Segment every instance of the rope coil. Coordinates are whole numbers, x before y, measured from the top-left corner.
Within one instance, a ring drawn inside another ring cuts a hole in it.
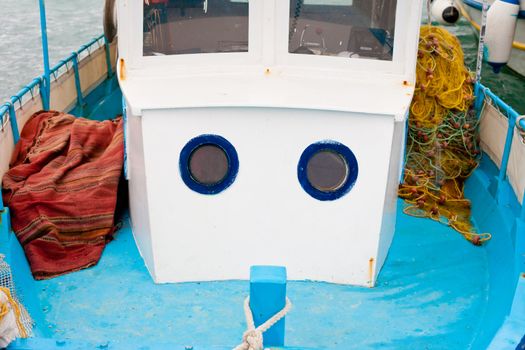
[[[244,301],[244,311],[247,325],[247,329],[244,333],[242,343],[232,350],[263,350],[263,333],[269,329],[282,319],[292,309],[292,304],[288,297],[286,299],[286,303],[283,309],[278,312],[269,319],[256,328],[255,325],[252,312],[249,303],[251,298],[247,297]]]

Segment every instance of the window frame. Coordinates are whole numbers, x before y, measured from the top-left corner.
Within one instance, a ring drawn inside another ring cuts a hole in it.
[[[239,160],[237,152],[234,146],[225,138],[219,135],[209,134],[203,134],[196,137],[187,142],[180,152],[179,159],[179,170],[181,178],[188,188],[195,192],[205,195],[215,195],[224,191],[228,188],[235,182],[239,169]],[[228,169],[226,174],[220,182],[212,185],[207,185],[198,181],[194,178],[190,169],[190,162],[193,152],[200,147],[206,145],[213,145],[222,149],[228,160]]]
[[[343,197],[349,193],[357,181],[359,176],[359,167],[357,158],[351,149],[345,145],[339,142],[331,140],[326,140],[311,144],[304,150],[299,159],[297,167],[297,176],[299,183],[304,191],[313,198],[322,201],[334,201]],[[338,189],[331,191],[323,191],[318,189],[309,182],[307,171],[307,167],[309,162],[314,155],[324,151],[329,151],[338,154],[345,161],[347,168],[347,172],[345,181]]]

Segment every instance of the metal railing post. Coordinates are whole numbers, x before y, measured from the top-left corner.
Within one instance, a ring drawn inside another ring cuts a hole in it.
[[[107,73],[107,77],[108,79],[112,77],[113,75],[111,60],[110,45],[106,37],[104,36],[105,53],[106,57]]]
[[[502,186],[507,176],[507,171],[513,140],[515,124],[518,117],[518,113],[496,95],[489,89],[478,83],[480,93],[489,98],[494,102],[494,104],[504,111],[508,119],[508,125],[506,138],[500,166],[494,195],[499,200],[503,186]]]
[[[508,166],[514,133],[514,129],[516,121],[516,116],[508,115],[508,126],[505,144],[499,173],[498,176],[498,182],[502,183],[505,179]]]
[[[77,95],[77,105],[79,109],[79,112],[82,116],[84,107],[84,102],[79,72],[78,61],[78,54],[75,52],[73,52],[72,57],[73,55],[72,62],[74,72],[75,84]]]
[[[16,118],[16,113],[15,108],[13,103],[12,102],[9,106],[9,115],[11,126],[12,133],[15,145],[18,142],[20,135],[18,127],[17,119]]]
[[[50,73],[49,56],[48,47],[47,26],[46,21],[45,0],[39,0],[40,12],[40,21],[41,27],[42,45],[43,57],[44,71],[43,88],[41,91],[43,103],[43,108],[48,111],[50,107]]]

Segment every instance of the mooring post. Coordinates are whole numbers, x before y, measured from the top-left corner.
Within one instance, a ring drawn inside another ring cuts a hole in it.
[[[10,237],[11,228],[10,217],[9,208],[7,207],[2,207],[4,206],[0,207],[0,246],[6,247]]]
[[[278,266],[252,266],[250,270],[250,306],[254,319],[255,327],[257,327],[283,309],[286,303],[286,268]],[[283,318],[272,327],[264,333],[264,347],[277,347],[284,346],[285,326],[285,319]]]
[[[41,92],[42,96],[43,110],[50,110],[50,100],[51,98],[50,93],[51,78],[49,58],[48,42],[47,31],[47,24],[46,13],[45,0],[40,0],[39,3],[40,13],[41,35],[43,58],[44,74],[43,78],[43,82],[44,88]]]

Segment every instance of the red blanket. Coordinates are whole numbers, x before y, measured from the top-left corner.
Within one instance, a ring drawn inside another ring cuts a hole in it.
[[[123,164],[123,128],[121,119],[99,122],[51,111],[37,113],[26,123],[11,160],[10,169],[3,177],[3,199],[11,211],[12,227],[23,247],[35,279],[45,279],[92,266],[98,262],[106,243],[110,239],[114,229],[114,215],[117,197],[117,190]]]

